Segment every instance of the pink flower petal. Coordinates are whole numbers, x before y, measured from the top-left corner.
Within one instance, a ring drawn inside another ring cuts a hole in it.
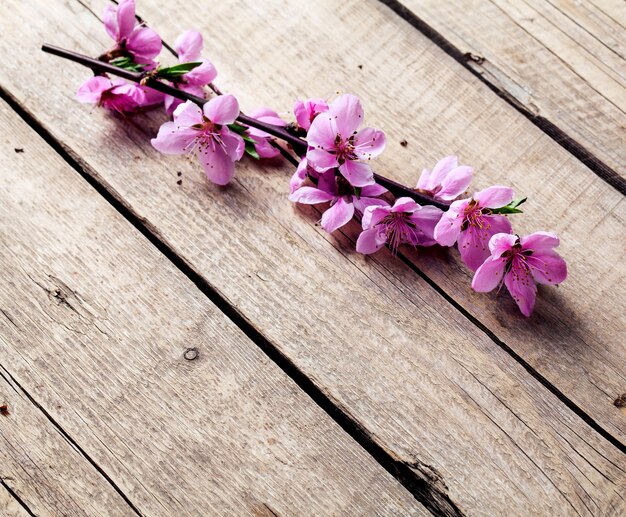
[[[482,265],[477,269],[472,282],[472,288],[478,292],[489,292],[499,285],[503,280],[507,260],[502,258],[488,257]]]
[[[272,146],[268,140],[264,139],[255,139],[255,149],[257,153],[261,159],[271,159],[275,158],[280,155],[280,151],[276,147]]]
[[[357,157],[363,160],[368,160],[376,157],[383,152],[386,144],[385,135],[383,132],[372,128],[364,128],[357,132],[354,140],[355,148],[354,152]]]
[[[435,206],[423,206],[411,215],[410,219],[415,225],[417,232],[418,241],[412,244],[423,246],[431,246],[437,243],[434,237],[434,231],[444,212]]]
[[[105,6],[102,17],[106,32],[114,41],[119,41],[119,35],[116,8],[110,4]]]
[[[308,132],[312,122],[319,113],[326,112],[329,108],[325,100],[317,98],[319,99],[309,99],[305,101],[296,101],[294,108],[294,113],[298,125]]]
[[[524,249],[529,249],[539,253],[539,251],[546,252],[550,252],[554,248],[559,246],[560,242],[559,238],[556,234],[548,232],[540,231],[521,238],[521,244]]]
[[[328,113],[331,119],[335,119],[337,131],[345,139],[351,136],[363,122],[364,113],[359,98],[351,94],[344,94],[337,98],[331,105]]]
[[[511,270],[505,276],[505,283],[511,295],[517,304],[524,316],[529,317],[534,307],[537,289],[533,278],[522,268],[518,266],[514,260]]]
[[[378,205],[371,205],[364,210],[362,220],[362,226],[365,230],[373,227],[379,224],[385,217],[391,213],[391,206],[386,203]]]
[[[222,127],[220,134],[221,139],[226,148],[226,151],[231,160],[236,161],[241,159],[245,151],[245,142],[241,136],[233,132],[227,127]]]
[[[289,196],[289,201],[305,204],[317,204],[330,201],[335,199],[335,196],[317,188],[309,186],[305,186],[298,189]]]
[[[187,30],[178,36],[174,44],[174,48],[178,55],[179,62],[183,63],[187,62],[191,62],[199,60],[200,55],[203,45],[203,38],[200,32],[193,30]]]
[[[336,149],[336,141],[337,131],[336,122],[329,112],[316,117],[309,128],[307,135],[307,141],[310,147],[323,149],[328,151]]]
[[[354,207],[352,203],[346,201],[345,197],[340,197],[333,206],[326,210],[322,216],[321,223],[322,228],[329,233],[331,233],[348,223],[352,218],[354,214]]]
[[[511,250],[517,241],[517,236],[509,233],[497,233],[492,236],[489,241],[489,248],[491,253],[494,258],[498,258],[505,252]]]
[[[420,209],[420,205],[415,202],[412,198],[406,197],[396,198],[394,205],[391,209],[392,212],[405,212],[412,213]]]
[[[173,116],[174,121],[178,127],[189,127],[203,122],[202,117],[202,112],[201,108],[191,101],[186,101],[178,106],[174,111]]]
[[[471,270],[475,271],[490,255],[488,245],[491,235],[483,228],[479,228],[475,226],[470,226],[465,230],[461,231],[458,238],[458,247],[462,260]]]
[[[235,167],[235,163],[231,158],[224,150],[221,146],[206,146],[198,155],[201,163],[209,180],[219,185],[224,185],[228,184],[234,175]]]
[[[548,252],[542,251],[534,253],[526,258],[527,263],[530,267],[533,278],[539,283],[552,285],[562,283],[567,277],[567,265],[561,256],[554,251]]]
[[[130,35],[136,23],[135,12],[135,4],[134,0],[121,0],[118,5],[116,13],[117,17],[117,38],[119,42]]]
[[[80,102],[84,103],[97,104],[99,103],[103,92],[113,87],[113,84],[110,79],[102,76],[95,76],[85,81],[79,88],[76,95],[76,99]]]
[[[309,165],[318,171],[322,172],[327,170],[338,166],[338,162],[336,156],[327,152],[322,149],[308,149],[306,157]]]
[[[501,186],[493,186],[473,194],[473,198],[478,202],[480,207],[499,208],[508,204],[514,199],[514,193],[513,188]]]
[[[368,164],[349,160],[348,160],[339,166],[339,171],[353,187],[362,187],[373,184],[375,183],[372,169]]]
[[[208,60],[202,60],[200,65],[183,75],[185,82],[190,85],[203,86],[210,84],[217,76],[217,71],[214,65]]]
[[[453,246],[459,235],[463,221],[464,220],[461,214],[468,204],[467,200],[461,200],[453,203],[448,211],[444,212],[440,220],[435,227],[434,236],[437,242],[443,246]]]
[[[137,27],[127,38],[126,48],[134,55],[135,61],[142,63],[148,63],[161,52],[162,42],[160,37],[153,29],[146,27]]]
[[[449,172],[458,166],[458,157],[453,155],[440,159],[433,168],[430,178],[432,186],[426,190],[432,190],[437,186],[442,184],[444,180],[447,176]]]
[[[375,252],[382,248],[386,244],[386,239],[384,235],[379,233],[378,228],[372,228],[363,231],[359,236],[356,243],[356,251],[363,254],[370,254]]]
[[[512,233],[512,226],[509,219],[503,215],[487,215],[483,217],[483,229],[488,233],[487,244],[492,236],[499,233]]]
[[[386,193],[388,189],[376,183],[364,186],[361,191],[361,196],[372,197],[376,197]]]
[[[295,172],[290,180],[290,194],[292,194],[301,187],[308,177],[307,172],[308,166],[306,158],[303,158],[300,162]]]
[[[165,95],[163,93],[148,87],[144,87],[140,86],[140,88],[144,93],[144,99],[140,106],[147,107],[155,105],[164,102]]]
[[[432,171],[428,169],[423,169],[423,170],[417,182],[416,189],[427,191],[433,191],[436,185],[432,180]]]
[[[445,201],[452,201],[464,192],[468,187],[471,181],[473,173],[473,169],[468,166],[459,166],[449,171],[445,177],[441,180],[441,190],[436,193],[435,197],[440,200]]]
[[[227,94],[219,96],[213,98],[204,105],[203,110],[206,117],[211,121],[215,123],[224,125],[234,123],[239,114],[239,105],[237,100],[233,95]]]
[[[335,174],[335,170],[327,170],[319,175],[317,185],[318,188],[333,195],[335,198],[337,193],[337,183]]]
[[[195,129],[187,128],[179,129],[174,122],[165,122],[160,128],[156,138],[151,139],[151,143],[154,148],[160,152],[166,154],[183,154],[188,153],[198,133]]]

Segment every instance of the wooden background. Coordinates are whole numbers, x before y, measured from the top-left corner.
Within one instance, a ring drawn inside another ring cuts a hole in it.
[[[203,32],[206,55],[217,65],[219,88],[237,94],[244,110],[267,105],[288,116],[294,99],[351,92],[363,97],[368,123],[387,132],[388,150],[377,162],[377,171],[410,185],[441,156],[454,153],[476,168],[474,187],[508,183],[530,199],[513,223],[520,234],[543,229],[559,232],[571,276],[560,287],[541,289],[534,317],[522,318],[506,293],[473,294],[469,274],[454,252],[439,249],[364,257],[355,253],[356,222],[331,236],[320,230],[316,208],[294,206],[286,200],[291,166],[240,162],[234,183],[226,189],[209,184],[198,164],[156,153],[149,142],[166,116],[157,111],[124,120],[74,101],[75,90],[90,72],[40,52],[43,41],[95,56],[111,45],[98,18],[104,6],[100,0],[7,0],[0,7],[0,125],[0,402],[9,408],[0,418],[0,515],[625,515],[626,507],[626,381],[624,250],[626,126],[625,3],[615,0],[545,0],[441,2],[434,0],[319,0],[139,1],[138,13],[170,43],[187,27]]]

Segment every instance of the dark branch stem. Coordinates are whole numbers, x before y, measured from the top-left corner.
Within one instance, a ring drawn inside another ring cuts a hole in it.
[[[47,44],[42,44],[42,51],[61,57],[80,64],[98,72],[109,73],[136,83],[140,83],[153,89],[182,100],[188,100],[200,106],[204,105],[208,100],[190,94],[158,80],[146,73],[130,71],[87,56]],[[298,136],[292,134],[283,127],[265,123],[240,113],[237,121],[247,126],[256,128],[284,141],[290,145],[298,156],[305,156],[308,147],[306,141]],[[449,208],[449,204],[443,203],[383,176],[376,174],[374,176],[377,183],[386,188],[396,197],[407,196],[422,204],[433,205],[445,210]]]

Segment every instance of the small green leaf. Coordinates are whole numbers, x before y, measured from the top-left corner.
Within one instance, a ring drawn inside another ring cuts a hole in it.
[[[354,187],[355,195],[358,197],[356,198],[360,198],[362,189],[361,187]]]
[[[138,64],[134,62],[131,58],[125,56],[119,57],[114,59],[110,61],[110,64],[123,69],[135,72],[139,72],[143,71],[143,65]]]
[[[157,76],[161,78],[171,80],[175,80],[181,77],[195,68],[202,64],[202,62],[189,62],[187,63],[182,63],[169,67],[165,67],[157,69]]]
[[[255,146],[253,143],[247,141],[245,144],[245,152],[252,157],[257,160],[261,159],[260,158]]]
[[[523,213],[523,211],[517,208],[527,200],[527,196],[523,198],[521,198],[514,200],[509,204],[499,208],[491,209],[492,214],[514,214]]]
[[[249,129],[245,126],[241,125],[237,123],[231,123],[233,124],[228,124],[228,128],[234,132],[238,134],[243,134]]]

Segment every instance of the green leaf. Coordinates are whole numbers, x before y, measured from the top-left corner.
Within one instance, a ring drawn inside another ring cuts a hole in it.
[[[362,189],[361,187],[354,187],[355,194],[357,198],[360,198]]]
[[[509,204],[499,208],[495,209],[491,209],[492,214],[514,214],[523,213],[523,211],[517,208],[526,201],[527,197],[514,200]]]
[[[261,159],[260,158],[255,146],[253,143],[246,141],[245,146],[245,152],[252,157],[257,160]]]
[[[171,80],[175,80],[202,64],[202,62],[189,62],[187,63],[182,63],[169,67],[165,67],[157,69],[157,76],[161,78]]]
[[[143,65],[138,64],[134,62],[131,58],[125,56],[123,57],[119,57],[114,59],[110,61],[110,64],[123,69],[135,72],[139,72],[143,71]]]
[[[243,134],[249,129],[245,126],[241,125],[237,123],[231,123],[233,124],[228,124],[228,128],[234,132],[238,134]]]

